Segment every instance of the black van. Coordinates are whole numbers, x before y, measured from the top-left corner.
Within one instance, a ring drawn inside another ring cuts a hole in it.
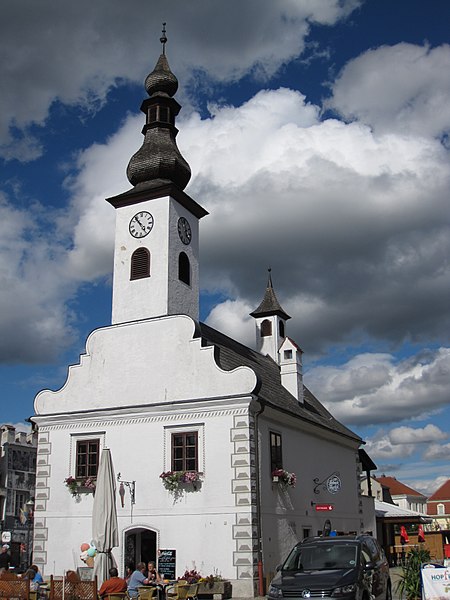
[[[392,600],[389,566],[383,551],[375,538],[365,534],[354,536],[320,537],[308,538],[294,547],[283,564],[277,568],[277,572],[270,585],[267,596],[270,600],[282,598],[341,598],[345,600]]]

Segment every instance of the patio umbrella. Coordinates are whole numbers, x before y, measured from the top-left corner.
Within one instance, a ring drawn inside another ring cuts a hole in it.
[[[92,532],[93,544],[97,550],[94,566],[94,573],[97,577],[97,581],[99,586],[109,577],[109,569],[116,564],[111,552],[111,548],[119,546],[118,528],[116,506],[116,491],[115,478],[111,454],[109,448],[104,448],[101,455],[97,478],[94,501],[92,519]]]

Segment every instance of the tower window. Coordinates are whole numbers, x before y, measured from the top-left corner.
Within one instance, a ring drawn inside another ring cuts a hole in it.
[[[190,285],[191,279],[190,264],[188,256],[184,252],[180,252],[178,260],[178,276],[179,280],[188,285]]]
[[[169,122],[169,111],[168,107],[159,106],[159,120],[162,122]]]
[[[261,337],[271,336],[272,334],[272,324],[269,320],[265,319],[261,324]]]
[[[131,261],[131,266],[130,279],[133,280],[148,277],[150,276],[150,252],[145,248],[139,248],[132,254]]]
[[[286,337],[285,336],[285,325],[283,321],[279,321],[279,336],[282,338]]]
[[[157,113],[156,106],[152,106],[149,111],[149,122],[151,123],[156,121],[157,117]]]

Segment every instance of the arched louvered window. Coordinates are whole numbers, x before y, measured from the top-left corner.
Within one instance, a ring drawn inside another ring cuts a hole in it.
[[[147,248],[141,248],[137,249],[132,255],[131,260],[131,265],[130,280],[132,280],[149,277],[150,275],[150,253]]]
[[[178,276],[179,280],[188,285],[190,285],[191,278],[191,274],[189,258],[184,252],[179,253],[178,266]]]
[[[272,335],[272,322],[266,319],[261,324],[261,337],[264,337]]]
[[[284,338],[285,336],[285,325],[283,321],[279,321],[279,334],[280,338]]]

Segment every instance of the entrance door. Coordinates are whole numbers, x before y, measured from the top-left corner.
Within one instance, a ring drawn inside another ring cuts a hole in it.
[[[124,565],[124,572],[126,572],[126,567],[130,566],[133,570],[139,562],[143,562],[147,565],[150,560],[156,563],[157,551],[157,539],[156,532],[152,530],[143,528],[136,528],[126,532],[125,542]]]

